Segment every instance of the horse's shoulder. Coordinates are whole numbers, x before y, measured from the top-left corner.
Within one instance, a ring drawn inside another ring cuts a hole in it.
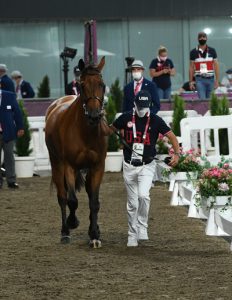
[[[56,111],[62,111],[71,105],[77,98],[77,96],[73,95],[68,95],[70,96],[65,96],[58,99],[52,102],[50,106],[48,108],[46,112],[46,119],[47,121],[48,117]]]
[[[68,95],[70,96],[65,96],[56,100],[56,105],[68,104],[70,105],[72,103],[76,100],[77,96],[73,95]]]

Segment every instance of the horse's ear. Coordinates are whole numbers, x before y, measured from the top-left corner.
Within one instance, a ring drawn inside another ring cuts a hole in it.
[[[105,64],[105,57],[104,55],[101,59],[100,63],[98,64],[97,69],[101,72]]]
[[[85,61],[84,63],[83,59],[80,59],[78,65],[79,70],[82,72],[84,70],[85,66]]]

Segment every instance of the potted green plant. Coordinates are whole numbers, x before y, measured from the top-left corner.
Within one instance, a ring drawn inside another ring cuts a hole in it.
[[[15,165],[16,173],[17,177],[32,177],[34,169],[35,157],[29,155],[31,154],[33,150],[31,147],[31,135],[27,112],[24,107],[24,103],[23,100],[19,100],[19,106],[22,114],[23,120],[24,131],[24,135],[18,138],[17,138],[15,146]]]
[[[123,92],[120,87],[120,83],[118,77],[112,85],[111,84],[110,90],[110,94],[115,105],[116,112],[121,112],[122,108],[123,94]]]
[[[216,94],[212,94],[210,101],[209,107],[210,109],[210,115],[213,116],[230,115],[229,105],[229,101],[228,100],[224,95],[222,99],[217,98]],[[228,155],[229,153],[229,147],[228,134],[227,129],[219,129],[219,140],[220,154],[223,155]],[[212,145],[212,149],[210,149],[211,151],[215,149],[214,146],[214,134],[212,129],[210,132],[210,140]]]
[[[118,137],[114,134],[113,134],[109,136],[108,140],[108,144],[107,155],[105,163],[105,171],[117,172],[121,171],[122,165],[123,155],[122,151],[119,151],[119,150],[120,143]],[[112,124],[115,118],[116,112],[116,108],[112,96],[109,96],[108,102],[106,108],[106,116],[108,124]]]
[[[182,119],[187,117],[187,113],[184,111],[185,107],[184,106],[185,104],[183,99],[177,95],[175,95],[174,100],[173,112],[173,116],[172,129],[175,135],[179,137],[181,136],[180,127],[180,122]]]

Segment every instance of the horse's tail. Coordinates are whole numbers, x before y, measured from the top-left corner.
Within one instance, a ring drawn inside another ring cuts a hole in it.
[[[75,188],[79,193],[81,189],[81,186],[82,188],[85,184],[85,180],[80,170],[78,170],[76,174]]]

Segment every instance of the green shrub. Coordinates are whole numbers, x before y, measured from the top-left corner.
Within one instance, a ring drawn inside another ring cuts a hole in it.
[[[185,104],[183,99],[177,95],[175,95],[174,100],[173,114],[173,118],[172,129],[175,135],[177,136],[181,136],[180,126],[180,122],[182,119],[187,117],[187,115],[184,110],[185,108],[184,109]]]
[[[38,89],[38,97],[41,98],[49,98],[50,96],[50,87],[49,78],[46,74],[42,80],[42,81],[39,86]]]
[[[114,121],[116,113],[116,109],[115,104],[113,100],[112,96],[109,96],[108,102],[106,106],[106,116],[108,124],[112,124],[113,120]],[[117,151],[119,147],[119,142],[118,137],[114,134],[113,134],[109,136],[108,141],[108,151],[110,152]]]
[[[210,110],[211,116],[229,115],[230,114],[229,107],[229,103],[228,99],[224,96],[222,99],[218,99],[216,95],[214,94],[212,94],[210,101]],[[220,153],[221,155],[225,155],[229,154],[228,134],[228,133],[227,129],[219,129],[219,147]],[[210,140],[213,147],[214,145],[214,134],[212,129],[210,132]]]
[[[18,138],[17,137],[15,148],[15,154],[18,156],[28,156],[31,154],[32,150],[30,147],[31,135],[29,124],[27,111],[26,111],[24,107],[23,100],[20,100],[19,102],[19,106],[21,110],[23,119],[24,133],[24,135]]]
[[[110,94],[114,103],[115,103],[116,112],[121,112],[122,108],[123,94],[123,92],[120,87],[119,79],[117,78],[113,84],[111,86],[110,90]]]
[[[217,96],[213,93],[211,96],[210,103],[209,102],[211,116],[215,116],[218,115],[219,103]]]

